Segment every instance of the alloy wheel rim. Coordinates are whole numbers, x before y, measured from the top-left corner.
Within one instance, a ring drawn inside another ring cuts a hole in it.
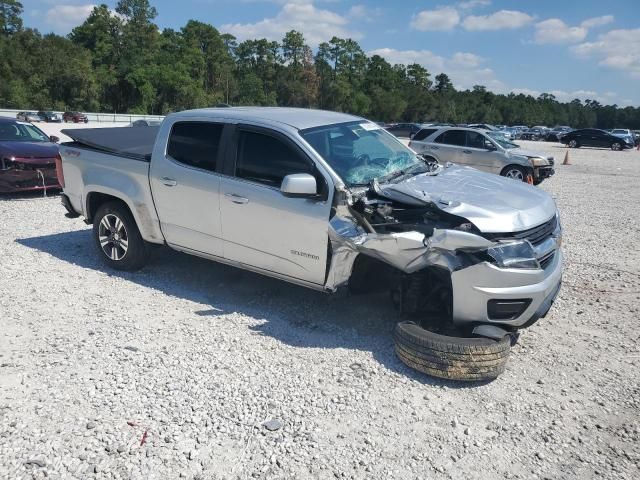
[[[616,143],[615,142],[612,146],[612,149],[618,151],[616,150],[620,150],[620,144]]]
[[[570,146],[573,147],[574,147],[578,144],[577,143],[575,140],[571,140],[570,142]]]
[[[524,177],[521,171],[514,169],[513,169],[506,172],[505,177],[517,180],[523,181]]]
[[[122,260],[126,255],[128,251],[128,234],[124,224],[120,218],[114,214],[106,214],[101,220],[99,226],[98,237],[102,251],[110,260],[118,261]]]

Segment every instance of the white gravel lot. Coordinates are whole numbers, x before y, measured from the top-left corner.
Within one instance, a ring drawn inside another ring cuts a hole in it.
[[[640,165],[640,151],[570,150],[571,166],[558,166],[556,176],[541,185],[556,198],[562,214],[566,268],[564,286],[551,314],[523,333],[504,374],[490,384],[462,385],[430,378],[406,368],[393,354],[391,332],[398,318],[386,298],[330,296],[160,248],[149,266],[134,275],[105,269],[91,243],[89,228],[79,219],[66,219],[58,198],[24,194],[0,200],[0,478],[239,479],[243,478],[468,479],[636,479],[640,477]],[[566,149],[556,144],[520,142],[530,148],[553,153],[560,164]]]

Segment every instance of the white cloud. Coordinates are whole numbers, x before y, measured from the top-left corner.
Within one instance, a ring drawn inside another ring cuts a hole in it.
[[[445,31],[452,30],[460,21],[460,17],[456,9],[449,7],[443,7],[433,10],[423,10],[413,17],[411,21],[410,26],[414,29],[422,31]]]
[[[53,30],[59,33],[68,33],[70,30],[84,22],[90,14],[95,6],[94,4],[74,5],[63,4],[54,6],[46,12],[45,19],[46,23],[51,26]]]
[[[530,24],[535,18],[523,12],[508,10],[501,10],[489,15],[479,16],[466,16],[462,24],[464,28],[468,30],[475,31],[500,30],[505,29],[516,29]]]
[[[635,29],[623,29],[613,30],[603,34],[599,35],[597,41],[593,42],[585,42],[575,46],[571,47],[571,51],[578,56],[586,58],[594,58],[599,60],[599,65],[606,67],[623,71],[628,73],[631,77],[640,79],[640,28]]]
[[[603,15],[605,16],[596,17],[588,19],[582,22],[581,26],[585,28],[591,28],[606,25],[614,21],[614,15]]]
[[[349,30],[347,19],[329,10],[319,9],[308,3],[287,3],[274,18],[266,18],[256,23],[242,24],[226,24],[221,26],[221,31],[230,33],[242,40],[246,39],[265,38],[273,40],[281,40],[285,33],[293,29],[302,32],[307,42],[313,47],[334,36],[357,39],[363,36],[358,32]]]
[[[458,2],[458,7],[462,10],[471,10],[479,7],[483,7],[491,5],[491,0],[466,0],[468,1],[463,1],[459,3]]]
[[[451,59],[451,62],[456,65],[463,67],[472,68],[478,67],[484,60],[483,58],[477,55],[470,53],[456,52]]]
[[[446,73],[450,78],[457,89],[470,89],[473,85],[480,84],[495,92],[502,92],[506,90],[505,85],[495,77],[493,70],[487,67],[482,67],[484,59],[472,53],[458,52],[449,58],[438,55],[428,50],[399,50],[388,48],[383,48],[367,52],[368,55],[380,55],[392,64],[408,64],[417,63],[425,67],[433,77],[440,73]]]
[[[360,4],[352,6],[348,11],[346,16],[349,18],[355,20],[370,22],[374,20],[374,18],[380,16],[382,12],[382,8],[373,8]]]
[[[561,20],[556,18],[552,18],[536,24],[536,30],[534,36],[534,41],[539,44],[551,44],[574,43],[584,40],[588,32],[587,28],[583,26],[575,27],[570,27]]]

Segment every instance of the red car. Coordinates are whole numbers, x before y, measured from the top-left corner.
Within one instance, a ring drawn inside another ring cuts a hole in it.
[[[63,120],[66,124],[68,122],[79,123],[88,123],[88,118],[85,114],[75,111],[67,111],[69,112],[64,112],[63,116]]]
[[[57,189],[61,188],[56,172],[56,163],[59,159],[58,146],[55,142],[60,140],[56,137],[49,137],[43,132],[32,124],[9,118],[0,117],[0,193],[6,193],[35,190]]]

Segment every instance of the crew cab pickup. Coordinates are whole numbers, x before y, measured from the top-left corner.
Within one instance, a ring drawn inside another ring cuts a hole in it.
[[[351,115],[310,109],[236,107],[193,110],[168,115],[159,127],[64,130],[74,141],[60,145],[59,177],[64,187],[62,201],[71,216],[83,216],[93,227],[94,241],[100,256],[114,269],[138,270],[146,263],[150,244],[164,244],[177,250],[246,269],[319,290],[333,292],[344,287],[354,292],[390,290],[396,306],[409,313],[438,308],[456,325],[497,327],[501,333],[528,326],[547,313],[559,289],[562,275],[561,226],[555,202],[547,193],[532,186],[466,167],[427,161],[373,122]]]

